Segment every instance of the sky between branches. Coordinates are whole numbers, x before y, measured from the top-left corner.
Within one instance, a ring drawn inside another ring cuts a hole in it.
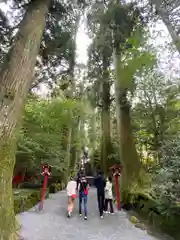
[[[159,20],[158,22],[152,23],[149,24],[149,28],[150,34],[149,43],[153,45],[157,50],[157,56],[159,64],[159,68],[164,72],[167,78],[174,76],[176,76],[180,77],[180,57],[174,47],[171,43],[171,39],[167,30],[164,24]],[[91,41],[86,33],[86,22],[85,17],[83,17],[83,21],[81,21],[81,25],[80,25],[78,30],[76,39],[77,47],[77,52],[76,59],[77,63],[87,64],[88,56],[87,51],[88,47],[91,42]],[[4,3],[0,3],[0,7],[7,15],[8,11],[8,5]],[[42,87],[42,91],[43,89],[45,87]]]

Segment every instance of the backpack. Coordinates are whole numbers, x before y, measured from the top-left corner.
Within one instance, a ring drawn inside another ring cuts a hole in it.
[[[81,179],[81,184],[85,195],[88,195],[88,188],[87,188],[87,185],[86,188],[84,188],[84,184],[83,184],[85,181],[82,181],[82,179]],[[86,180],[86,183],[87,183],[87,180],[84,178],[84,180]],[[87,184],[88,185],[88,184]]]

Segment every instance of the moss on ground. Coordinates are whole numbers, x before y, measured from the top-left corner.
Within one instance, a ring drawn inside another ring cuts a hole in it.
[[[40,202],[41,196],[41,189],[13,189],[13,193],[14,207],[15,214],[22,213],[20,212],[26,211],[34,206],[39,202]],[[49,189],[47,189],[45,196],[47,198],[49,194]]]
[[[170,235],[174,238],[179,240],[180,238],[179,224],[180,220],[180,216],[178,213],[180,210],[180,206],[177,205],[177,213],[172,213],[172,214],[168,216],[164,214],[162,214],[159,210],[160,203],[156,202],[158,201],[148,194],[144,193],[140,193],[130,197],[131,201],[131,205],[136,212],[145,219],[147,219],[150,224],[155,227],[160,229],[164,232]]]

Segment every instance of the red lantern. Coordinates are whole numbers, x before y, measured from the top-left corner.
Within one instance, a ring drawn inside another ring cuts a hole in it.
[[[51,174],[51,166],[47,165],[49,164],[45,164],[41,166],[42,170],[41,176],[42,175],[44,176],[44,180],[41,196],[41,201],[39,205],[39,210],[42,210],[43,208],[43,207],[45,196],[46,189],[48,181],[48,178]]]
[[[110,169],[113,171],[113,175],[115,178],[116,194],[117,204],[117,208],[119,212],[121,208],[120,202],[120,198],[119,183],[119,178],[121,171],[121,167],[118,165],[117,164],[113,165]]]

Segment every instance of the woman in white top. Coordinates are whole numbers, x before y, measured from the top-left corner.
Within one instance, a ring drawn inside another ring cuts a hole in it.
[[[76,196],[76,190],[77,184],[75,180],[71,177],[69,182],[68,182],[66,190],[67,190],[68,202],[68,217],[70,217],[73,210]]]
[[[112,177],[109,177],[106,183],[105,190],[105,212],[108,213],[108,204],[110,205],[110,211],[109,213],[114,214],[113,204],[113,200],[112,187]]]

